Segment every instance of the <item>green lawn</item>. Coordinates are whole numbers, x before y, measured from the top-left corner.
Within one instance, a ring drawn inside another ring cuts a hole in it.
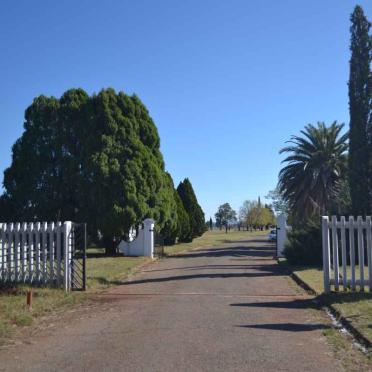
[[[327,295],[323,294],[323,272],[321,268],[315,267],[306,267],[290,266],[291,270],[295,274],[312,288],[318,294],[321,301],[325,304],[332,307],[365,337],[372,342],[372,293],[364,292],[355,292],[345,291],[333,292]]]
[[[87,292],[66,292],[62,290],[47,288],[33,288],[33,307],[31,312],[26,308],[26,294],[30,287],[26,285],[22,285],[15,288],[0,290],[0,344],[14,332],[18,330],[20,326],[26,326],[30,325],[36,320],[42,316],[57,310],[62,311],[89,298],[89,294],[106,289],[113,285],[118,285],[130,275],[134,273],[141,265],[151,261],[147,258],[141,257],[125,257],[121,256],[113,257],[105,257],[103,249],[96,248],[92,249],[88,249],[87,270]],[[196,239],[192,242],[179,244],[169,247],[165,247],[165,251],[167,255],[177,254],[177,253],[198,248],[216,246],[239,240],[243,240],[253,235],[263,234],[267,232],[230,231],[227,235],[224,231],[215,230],[206,232],[202,237]]]

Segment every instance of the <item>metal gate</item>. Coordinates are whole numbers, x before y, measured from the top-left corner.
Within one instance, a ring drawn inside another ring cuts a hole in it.
[[[163,236],[156,232],[154,234],[154,256],[160,257],[159,258],[164,256],[164,238]]]
[[[86,291],[86,256],[87,240],[86,223],[73,223],[71,233],[71,290],[80,291]]]

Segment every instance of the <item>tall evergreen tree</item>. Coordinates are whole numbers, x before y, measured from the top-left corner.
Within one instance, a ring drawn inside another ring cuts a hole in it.
[[[162,229],[167,226],[171,231],[175,226],[177,206],[174,197],[174,187],[164,169],[164,162],[160,149],[160,141],[157,129],[146,108],[137,96],[129,96],[121,92],[117,93],[112,89],[103,90],[97,95],[89,96],[81,89],[73,89],[66,92],[60,99],[42,96],[36,98],[26,111],[25,117],[24,132],[13,146],[12,165],[4,172],[4,183],[5,193],[0,202],[2,209],[0,215],[4,215],[4,204],[8,212],[5,220],[70,220],[87,223],[93,240],[100,230],[107,250],[112,249],[112,240],[127,234],[131,226],[138,226],[147,216],[155,219],[157,228]]]
[[[174,191],[174,196],[177,206],[177,216],[178,234],[178,238],[179,242],[191,242],[192,240],[191,228],[190,221],[188,214],[185,209],[181,199],[176,189]]]
[[[371,133],[371,128],[368,128],[368,123],[370,111],[371,89],[371,73],[370,69],[371,55],[371,39],[369,34],[370,24],[364,14],[363,10],[360,6],[356,6],[351,16],[351,43],[350,47],[351,53],[350,65],[349,90],[350,129],[349,140],[349,172],[350,190],[353,214],[366,214],[370,212],[371,204],[371,151],[368,147],[368,142],[372,143],[372,141],[368,141],[368,133]]]
[[[181,199],[185,209],[189,217],[191,229],[191,234],[192,238],[200,236],[204,233],[206,228],[205,224],[205,220],[204,213],[202,209],[198,203],[196,196],[191,183],[188,178],[185,178],[183,182],[180,183],[177,189],[179,195]]]

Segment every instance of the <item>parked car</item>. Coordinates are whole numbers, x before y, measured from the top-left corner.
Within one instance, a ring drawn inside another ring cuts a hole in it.
[[[277,239],[277,233],[276,229],[272,229],[274,230],[271,230],[268,236],[268,240],[271,241],[276,241]]]

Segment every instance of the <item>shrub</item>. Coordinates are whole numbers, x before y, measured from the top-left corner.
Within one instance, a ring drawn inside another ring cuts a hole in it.
[[[312,221],[302,226],[298,226],[288,233],[288,239],[284,250],[284,254],[290,264],[297,265],[318,265],[322,264],[322,239],[320,223]]]

